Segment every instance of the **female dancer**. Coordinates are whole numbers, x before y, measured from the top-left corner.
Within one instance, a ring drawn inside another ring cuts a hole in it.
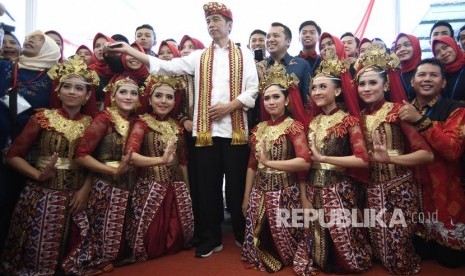
[[[15,209],[6,246],[1,258],[1,263],[6,274],[45,275],[54,275],[60,264],[69,262],[76,253],[76,249],[80,247],[84,236],[89,232],[87,217],[83,211],[90,189],[90,178],[84,182],[87,173],[73,162],[74,151],[86,128],[91,122],[91,117],[81,114],[81,108],[91,96],[91,87],[95,88],[98,84],[99,80],[95,72],[89,71],[80,58],[65,62],[63,65],[53,67],[48,73],[51,79],[58,80],[60,84],[56,90],[62,105],[59,109],[45,109],[37,112],[29,121],[24,130],[17,138],[8,152],[7,159],[8,164],[29,178],[27,185],[22,192]],[[24,158],[37,141],[38,151],[37,163],[33,167]]]
[[[133,116],[139,99],[139,87],[137,83],[128,77],[122,77],[108,85],[105,89],[107,95],[111,100],[111,105],[95,117],[92,123],[87,129],[77,149],[76,162],[94,172],[94,181],[92,187],[92,193],[89,199],[87,212],[93,233],[88,241],[97,245],[97,251],[93,257],[84,264],[79,261],[86,258],[76,258],[75,273],[81,272],[87,268],[94,267],[104,271],[111,271],[113,266],[109,263],[117,258],[123,238],[123,229],[129,197],[134,183],[133,174],[129,172],[125,173],[128,169],[128,162],[131,155],[123,156],[124,149],[130,129],[131,116]]]
[[[131,160],[139,170],[139,176],[132,193],[131,219],[128,227],[129,241],[133,256],[137,260],[145,260],[155,258],[167,254],[173,254],[184,248],[188,247],[193,233],[193,218],[187,176],[187,158],[183,136],[183,128],[173,119],[169,115],[175,105],[175,94],[182,93],[185,88],[185,83],[183,77],[157,76],[151,75],[146,82],[152,112],[142,115],[135,123],[130,133],[126,147],[126,152],[132,152]],[[176,159],[173,152],[176,152]]]
[[[288,76],[283,66],[273,66],[266,77],[261,81],[260,90],[263,95],[265,109],[272,118],[268,121],[260,123],[253,129],[250,137],[251,145],[251,150],[246,178],[246,185],[243,203],[243,212],[246,217],[246,230],[242,253],[242,260],[247,267],[274,272],[293,263],[296,250],[303,237],[303,232],[297,227],[287,227],[278,224],[279,209],[291,213],[293,209],[300,209],[299,186],[305,186],[306,172],[310,166],[310,157],[303,124],[291,118],[285,111],[289,101],[288,96],[289,90],[296,89],[299,94],[295,75]]]
[[[414,127],[400,120],[397,113],[402,105],[385,101],[384,94],[388,89],[387,74],[389,59],[383,58],[385,53],[376,48],[370,48],[365,55],[362,68],[357,75],[358,93],[365,106],[362,112],[363,127],[365,139],[371,156],[370,169],[370,179],[367,189],[367,206],[380,220],[371,221],[369,229],[374,256],[393,274],[412,274],[420,271],[420,259],[415,253],[412,240],[414,232],[415,221],[413,217],[418,211],[418,189],[412,174],[410,167],[430,162],[434,159],[430,148]],[[389,91],[393,93],[406,93],[403,91]],[[373,64],[373,60],[379,62]]]
[[[363,229],[359,227],[353,227],[357,221],[337,221],[347,214],[343,212],[358,212],[350,218],[357,219],[360,214],[357,207],[358,195],[358,190],[351,177],[361,180],[356,170],[346,170],[352,168],[368,168],[368,156],[362,132],[358,118],[338,108],[336,98],[342,93],[351,93],[352,86],[343,84],[340,75],[349,73],[348,68],[332,54],[326,53],[320,65],[319,72],[312,81],[311,90],[311,97],[315,104],[322,112],[311,121],[308,134],[309,144],[313,161],[309,176],[309,185],[301,191],[303,205],[306,209],[310,208],[319,210],[319,219],[311,222],[309,230],[312,243],[309,255],[320,268],[327,272],[354,273],[366,271],[371,267],[371,248],[367,242],[366,235]],[[352,104],[347,101],[346,106]]]

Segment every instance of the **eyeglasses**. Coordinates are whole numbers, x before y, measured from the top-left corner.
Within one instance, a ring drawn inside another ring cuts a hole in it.
[[[27,36],[25,37],[25,41],[41,42],[46,40],[45,39],[43,36],[38,35],[35,35],[31,36]]]

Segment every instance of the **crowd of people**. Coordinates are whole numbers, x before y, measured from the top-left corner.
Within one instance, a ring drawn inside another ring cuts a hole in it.
[[[56,31],[35,31],[27,35],[22,45],[12,32],[4,32],[0,64],[0,146],[2,150],[0,198],[0,275],[99,275],[121,266],[152,259],[195,246],[195,257],[204,258],[222,250],[224,210],[230,213],[234,240],[241,249],[244,267],[273,273],[289,265],[297,275],[313,275],[319,271],[330,273],[359,273],[368,271],[376,260],[391,274],[415,274],[421,270],[421,260],[435,259],[440,265],[455,268],[465,265],[465,156],[465,25],[454,38],[454,30],[448,22],[438,20],[430,30],[433,58],[423,59],[419,39],[412,34],[400,33],[390,48],[380,39],[358,38],[348,31],[340,37],[323,31],[313,20],[303,22],[298,29],[302,49],[296,57],[288,53],[293,33],[284,23],[274,22],[266,32],[258,29],[251,32],[248,47],[241,47],[228,38],[233,26],[233,12],[222,3],[210,2],[203,6],[207,29],[212,41],[206,44],[186,34],[178,44],[172,39],[163,40],[155,54],[156,36],[153,27],[145,24],[136,28],[133,43],[121,35],[95,34],[92,49],[82,44],[72,57],[63,57],[64,38]],[[0,16],[6,10],[0,4]]]

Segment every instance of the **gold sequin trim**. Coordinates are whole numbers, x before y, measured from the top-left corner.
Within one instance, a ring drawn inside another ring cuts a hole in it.
[[[174,138],[174,142],[177,142],[177,136],[180,132],[179,127],[174,120],[170,118],[166,121],[160,121],[155,119],[155,118],[148,114],[138,116],[148,125],[149,128],[158,133],[160,133],[160,139],[164,145],[167,145],[168,141]]]
[[[278,143],[283,139],[286,133],[286,129],[291,126],[294,121],[293,119],[288,117],[281,123],[277,125],[272,126],[268,126],[266,122],[262,122],[257,126],[257,130],[255,135],[257,142],[256,147],[256,151],[258,154],[261,150],[261,144],[263,140],[266,144],[266,152],[270,151],[272,145]]]
[[[70,142],[74,142],[78,139],[81,138],[86,128],[90,124],[92,120],[90,116],[85,116],[80,120],[78,121],[65,118],[56,110],[44,110],[44,115],[49,121],[49,126],[54,128],[58,132],[62,133],[66,139]]]
[[[316,147],[320,149],[324,146],[324,140],[328,135],[328,130],[334,126],[341,123],[342,123],[343,118],[348,115],[341,110],[338,110],[337,112],[331,115],[327,115],[321,114],[316,117],[310,124],[309,128],[310,130],[308,136],[310,142],[311,134],[316,133],[315,137]]]
[[[383,105],[375,114],[371,115],[363,115],[364,117],[364,121],[366,129],[365,137],[366,139],[367,144],[371,144],[372,142],[372,137],[373,131],[379,127],[382,123],[386,121],[386,118],[389,113],[392,109],[394,104],[387,102],[383,104]]]

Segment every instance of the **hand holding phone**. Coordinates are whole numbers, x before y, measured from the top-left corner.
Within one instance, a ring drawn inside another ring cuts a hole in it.
[[[120,48],[124,45],[120,42],[118,43],[114,43],[109,45],[108,47],[113,49],[114,48]]]

